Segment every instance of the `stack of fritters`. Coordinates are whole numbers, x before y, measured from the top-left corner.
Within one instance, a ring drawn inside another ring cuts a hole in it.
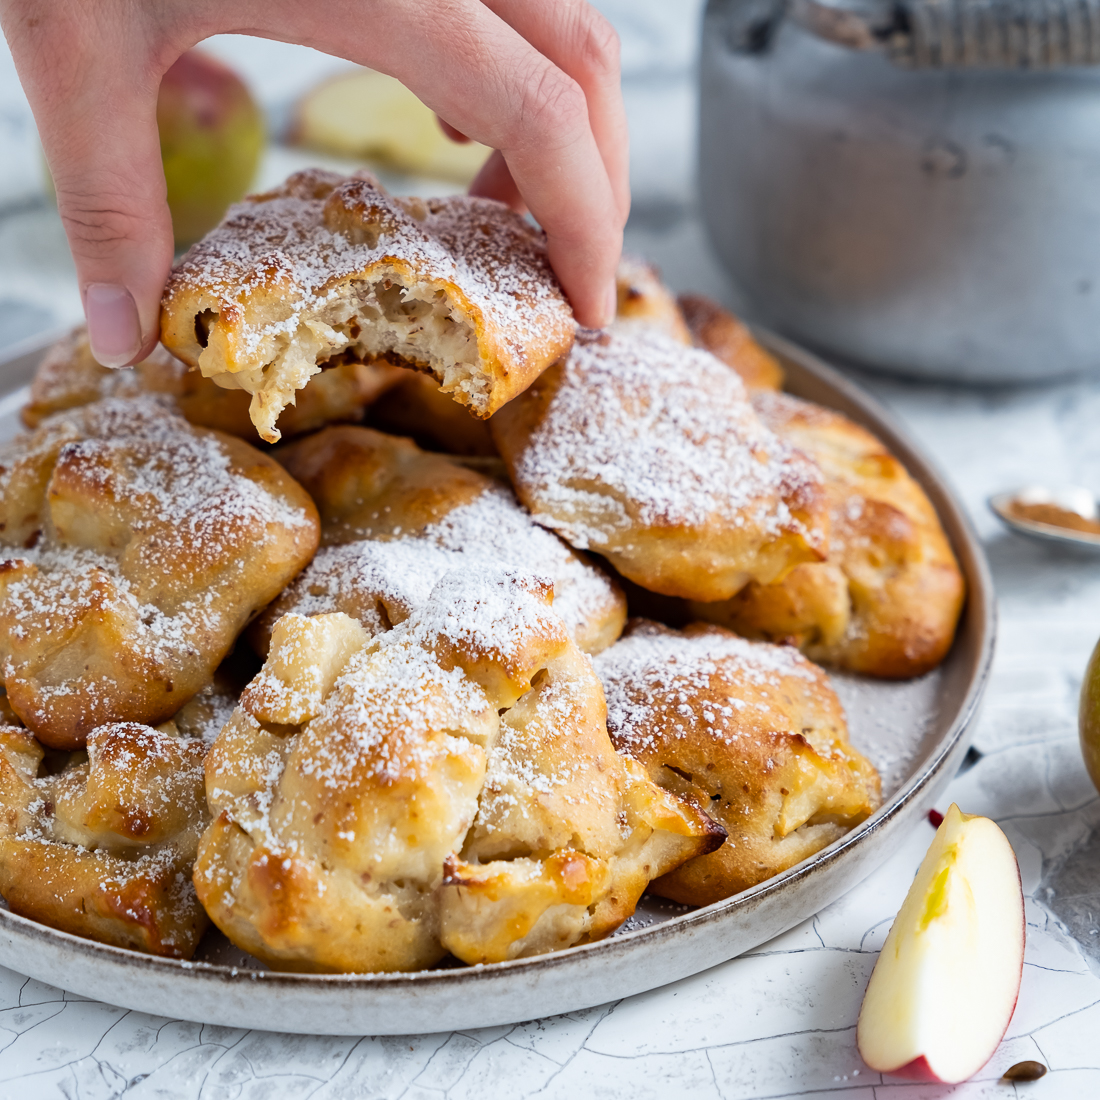
[[[446,574],[408,620],[374,638],[347,615],[285,616],[276,624],[267,663],[249,686],[207,761],[207,792],[216,820],[202,840],[194,881],[208,912],[233,941],[278,968],[316,970],[405,970],[425,967],[449,952],[468,963],[500,961],[600,938],[628,917],[649,880],[721,842],[721,834],[703,814],[646,780],[640,769],[615,754],[608,739],[602,691],[589,663],[551,609],[551,587],[527,575],[469,567]]]
[[[619,319],[606,333],[576,331],[537,230],[498,204],[476,199],[395,200],[371,178],[309,171],[241,204],[177,266],[164,299],[164,348],[130,371],[105,371],[79,331],[45,357],[22,418],[34,431],[0,448],[0,816],[0,891],[13,910],[76,934],[153,953],[189,958],[211,918],[233,942],[275,968],[332,972],[422,969],[449,955],[470,965],[519,958],[595,940],[619,928],[646,889],[688,904],[708,904],[760,883],[832,843],[878,807],[877,772],[850,742],[843,710],[824,673],[801,654],[875,676],[906,677],[934,668],[950,647],[963,596],[962,578],[930,503],[881,442],[841,416],[778,393],[783,369],[736,319],[703,297],[673,297],[650,265],[626,258],[618,274]],[[707,619],[681,630],[627,617],[618,574],[678,620]],[[256,439],[299,438],[260,454]]]

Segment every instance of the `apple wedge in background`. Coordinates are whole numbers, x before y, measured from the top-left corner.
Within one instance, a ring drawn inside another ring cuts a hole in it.
[[[471,183],[492,150],[475,142],[457,143],[446,137],[433,112],[395,78],[369,69],[358,69],[329,78],[305,94],[296,106],[288,138],[291,143],[329,155],[372,160],[399,171],[466,184]]]
[[[1007,1029],[1015,1007],[1021,981],[1025,938],[1024,902],[1018,865],[1011,845],[999,827],[987,818],[962,814],[954,803],[945,815],[884,944],[865,995],[857,1027],[858,1052],[870,1068],[883,1073],[948,1083],[964,1082],[991,1058]]]

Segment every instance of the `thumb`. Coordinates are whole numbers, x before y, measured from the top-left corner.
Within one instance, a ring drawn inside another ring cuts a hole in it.
[[[10,35],[13,55],[34,114],[56,192],[58,208],[75,262],[93,356],[105,366],[118,367],[137,361],[151,350],[159,336],[160,298],[173,258],[173,240],[155,112],[161,74],[151,65],[141,66],[142,50],[126,50],[126,34],[116,34],[109,48],[85,27],[61,21],[51,27],[49,44],[38,38],[22,50],[23,35]],[[49,65],[49,57],[68,56],[66,66]]]

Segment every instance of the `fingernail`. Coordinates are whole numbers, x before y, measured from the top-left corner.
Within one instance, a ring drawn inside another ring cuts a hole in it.
[[[612,282],[609,288],[605,307],[603,327],[606,327],[614,321],[617,313],[618,297],[616,282]]]
[[[136,305],[129,291],[119,285],[94,283],[87,286],[85,293],[85,308],[90,346],[94,358],[103,366],[115,368],[125,366],[138,354],[142,343],[140,324]]]

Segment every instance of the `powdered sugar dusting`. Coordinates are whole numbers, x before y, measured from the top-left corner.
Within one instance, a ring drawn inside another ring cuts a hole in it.
[[[617,749],[640,756],[664,737],[685,738],[703,721],[715,738],[731,743],[743,735],[745,708],[755,706],[767,714],[767,704],[747,702],[727,693],[727,703],[700,702],[698,697],[710,692],[712,678],[737,679],[757,687],[781,688],[783,679],[793,676],[813,683],[821,673],[793,648],[746,640],[719,630],[686,636],[655,624],[637,624],[630,634],[594,659],[595,668],[603,683],[608,705],[608,730]],[[667,729],[670,702],[675,702],[680,719]]]
[[[350,597],[360,608],[362,624],[375,633],[388,628],[374,602],[374,596],[384,601],[388,618],[399,622],[425,603],[437,580],[448,570],[495,564],[526,570],[552,579],[554,590],[553,609],[575,636],[597,619],[611,613],[618,603],[615,590],[605,574],[573,553],[557,536],[536,525],[505,487],[490,485],[472,501],[458,507],[414,537],[354,542],[343,546],[323,548],[291,589],[293,609],[305,615],[344,609],[341,599]]]
[[[548,325],[557,324],[568,309],[548,263],[543,235],[499,202],[468,197],[399,202],[386,195],[366,173],[348,180],[331,173],[311,172],[290,180],[281,188],[233,206],[220,226],[191,249],[174,271],[165,294],[167,309],[184,289],[198,289],[247,311],[239,336],[244,356],[255,355],[279,336],[294,336],[304,318],[320,312],[344,294],[343,282],[369,268],[387,264],[415,272],[415,283],[452,283],[459,286],[472,307],[493,319],[506,343],[521,360],[532,342],[546,338]],[[251,299],[273,288],[278,288],[279,317],[248,315]],[[381,219],[381,230],[372,243],[337,227],[342,212],[350,223]],[[367,184],[369,208],[363,213],[355,207],[363,200],[357,184]],[[330,216],[326,225],[326,200],[342,185],[350,185],[329,206]]]
[[[159,721],[203,685],[256,604],[262,604],[315,545],[316,518],[306,496],[273,465],[239,442],[190,426],[165,399],[149,395],[130,400],[110,399],[49,417],[33,434],[11,441],[0,454],[5,494],[34,519],[32,527],[21,517],[3,533],[21,544],[7,548],[0,594],[0,667],[10,692],[14,680],[25,681],[25,719],[41,737],[82,739],[89,721],[123,719]],[[267,476],[248,477],[249,463],[271,467]],[[82,646],[93,649],[81,659]]]
[[[333,789],[348,781],[349,769],[379,777],[425,767],[441,753],[464,753],[462,740],[487,743],[496,729],[496,711],[506,700],[495,696],[464,669],[471,663],[486,661],[504,669],[521,669],[534,641],[561,639],[561,623],[544,602],[544,584],[537,577],[491,568],[447,572],[436,584],[428,600],[408,619],[351,658],[325,703],[317,729],[340,729],[351,741],[351,753],[345,739],[310,735],[310,752],[299,757],[301,769]]]
[[[140,500],[150,518],[135,517],[133,528],[138,532],[152,523],[184,524],[192,545],[201,545],[229,519],[254,527],[272,524],[292,528],[308,527],[312,521],[304,509],[295,506],[233,470],[229,453],[217,435],[190,426],[166,397],[143,395],[130,399],[106,399],[81,410],[84,431],[95,438],[66,445],[70,454],[90,458],[109,455],[120,440],[127,451],[125,472],[130,498]]]
[[[513,474],[538,518],[560,531],[573,546],[604,546],[609,536],[636,526],[705,526],[716,521],[738,527],[752,526],[774,535],[803,528],[792,512],[822,481],[815,465],[773,434],[755,415],[738,375],[705,351],[685,347],[650,329],[581,335],[563,366],[561,381],[544,416],[517,458]]]

